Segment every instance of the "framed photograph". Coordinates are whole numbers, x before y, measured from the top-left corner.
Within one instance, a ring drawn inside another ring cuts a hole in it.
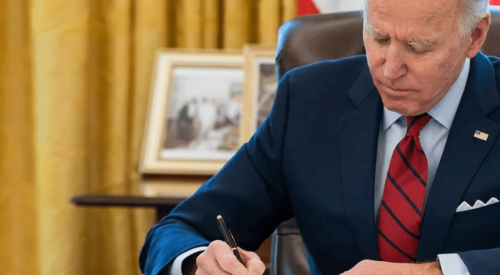
[[[141,162],[141,172],[156,174],[190,174],[211,175],[216,173],[234,154],[240,148],[240,136],[244,71],[243,66],[244,60],[241,53],[213,51],[208,52],[193,52],[174,50],[163,50],[158,52],[153,79],[148,115]]]
[[[245,66],[245,81],[244,92],[243,115],[243,126],[240,143],[247,142],[265,120],[266,120],[270,113],[276,94],[278,83],[275,71],[275,49],[256,45],[248,45],[244,48]]]

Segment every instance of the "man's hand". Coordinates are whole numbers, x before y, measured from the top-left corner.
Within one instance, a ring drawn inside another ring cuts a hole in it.
[[[364,260],[359,263],[353,268],[346,272],[342,273],[342,275],[443,275],[438,262],[426,263],[418,264],[396,263],[383,262],[379,261]]]
[[[256,253],[252,252],[248,252],[238,248],[239,252],[245,265],[242,265],[237,259],[230,247],[225,242],[219,241],[214,241],[209,245],[207,250],[202,253],[198,256],[196,261],[197,267],[196,275],[219,274],[244,275],[262,275],[265,270],[265,266]]]

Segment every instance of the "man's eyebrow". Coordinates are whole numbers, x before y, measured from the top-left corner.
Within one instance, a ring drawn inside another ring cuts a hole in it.
[[[372,25],[370,24],[366,24],[365,29],[366,27],[366,29],[370,35],[370,36],[375,37],[382,37],[383,35],[379,33],[374,30]]]
[[[408,41],[408,45],[413,46],[411,47],[424,48],[430,48],[436,45],[438,43],[434,41]]]
[[[407,44],[413,47],[417,48],[426,49],[431,48],[438,44],[438,42],[434,41],[423,41],[411,40],[413,41],[408,41]],[[387,35],[383,35],[374,30],[373,25],[369,24],[366,24],[365,27],[371,37],[376,38],[383,38]]]

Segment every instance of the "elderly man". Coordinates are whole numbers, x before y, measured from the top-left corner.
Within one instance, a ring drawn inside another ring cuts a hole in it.
[[[367,55],[319,63],[293,70],[282,78],[270,116],[254,136],[223,169],[150,231],[140,257],[141,269],[147,274],[187,274],[197,270],[196,274],[262,274],[265,266],[253,252],[271,233],[280,222],[295,216],[309,254],[309,263],[313,274],[379,275],[386,274],[458,274],[487,275],[500,273],[500,143],[497,139],[500,128],[500,59],[480,54],[490,24],[490,15],[486,10],[488,0],[368,0],[366,4],[364,38]],[[240,247],[244,265],[240,264],[227,244],[216,240],[222,238],[215,219],[221,213]]]

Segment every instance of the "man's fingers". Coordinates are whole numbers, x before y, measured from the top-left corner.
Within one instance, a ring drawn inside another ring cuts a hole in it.
[[[227,272],[233,275],[248,275],[249,273],[245,266],[240,263],[231,250],[231,252],[230,253],[224,254],[218,257],[216,257],[217,261],[222,269]]]
[[[215,251],[218,250],[211,245],[210,245],[208,249],[198,256],[196,260],[197,264],[197,270],[196,274],[202,275],[219,274],[229,275],[230,273],[225,272],[219,265],[218,260],[217,262]]]
[[[249,273],[253,275],[261,275],[265,273],[266,267],[264,263],[260,260],[256,259],[252,259],[246,262],[246,266],[248,270]]]
[[[243,261],[244,261],[249,273],[253,275],[262,275],[265,271],[266,267],[264,263],[260,260],[260,258],[256,253],[252,252],[245,251],[239,248],[239,252],[242,257]]]
[[[209,245],[208,249],[197,258],[197,262],[200,275],[206,275],[202,272],[209,274],[221,274],[244,275],[262,275],[265,271],[265,266],[256,253],[252,252],[248,252],[238,248],[239,253],[241,256],[244,264],[240,263],[234,254],[233,250],[225,242],[219,241],[214,241]]]
[[[246,251],[240,248],[238,248],[238,252],[240,253],[240,257],[241,256],[243,261],[246,262],[253,258],[256,258],[260,260],[260,258],[256,253],[248,251]]]
[[[245,266],[241,264],[235,256],[232,249],[225,242],[219,241],[213,241],[208,248],[212,250],[216,261],[221,269],[227,273],[234,275],[248,275],[249,273]]]

